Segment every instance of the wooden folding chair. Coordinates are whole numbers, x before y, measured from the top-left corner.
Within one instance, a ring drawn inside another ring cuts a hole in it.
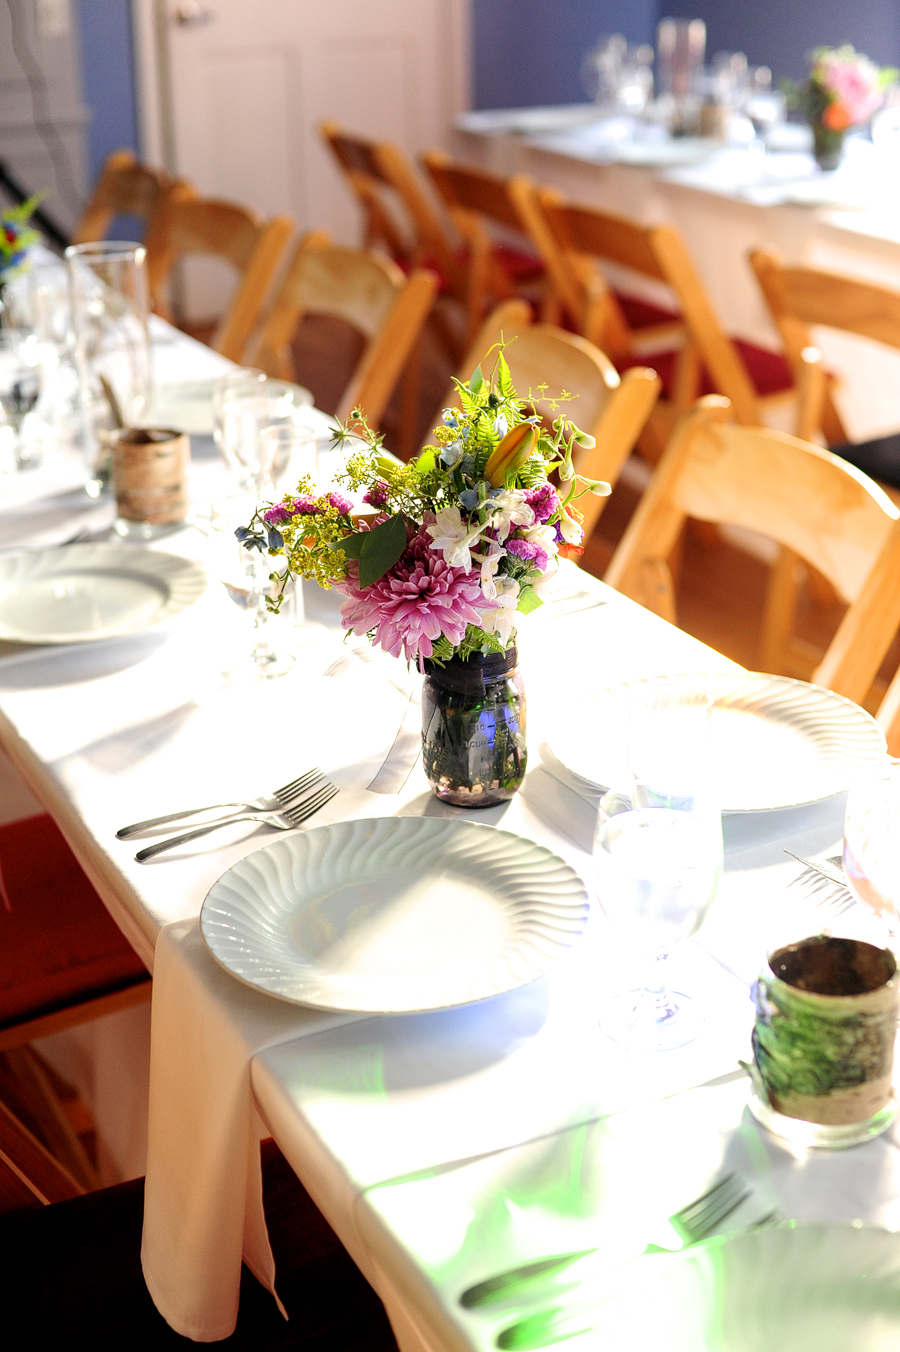
[[[543,256],[556,293],[570,324],[609,354],[620,370],[639,361],[655,366],[663,381],[663,393],[644,446],[651,458],[659,457],[674,423],[705,390],[713,389],[729,398],[738,422],[759,426],[766,403],[784,399],[793,386],[792,371],[780,355],[728,337],[722,329],[679,232],[667,225],[646,226],[587,207],[572,205],[555,192],[544,189],[530,206],[533,218],[532,233]],[[674,295],[675,311],[666,311],[639,298],[616,292],[604,276],[601,264],[610,264],[657,285],[661,283]]]
[[[533,191],[533,184],[525,177],[508,180],[488,172],[453,162],[443,152],[431,151],[422,156],[422,162],[466,245],[465,297],[468,341],[472,342],[487,309],[499,302],[519,294],[540,307],[543,318],[549,320],[557,317],[555,296],[549,288],[544,264],[519,206],[519,197]]]
[[[818,568],[850,608],[812,679],[859,703],[865,698],[900,621],[900,511],[870,478],[830,453],[786,434],[734,425],[728,399],[707,395],[679,425],[611,561],[604,581],[676,624],[675,596],[667,561],[687,517],[749,529],[772,538]]]
[[[44,814],[0,826],[0,946],[4,956],[0,972],[0,1098],[8,1098],[14,1110],[28,1118],[48,1149],[84,1186],[97,1186],[94,1172],[65,1116],[51,1078],[29,1044],[35,1040],[151,1000],[151,976],[115,924],[51,818]]]
[[[297,378],[290,344],[304,314],[325,314],[343,320],[366,337],[366,346],[341,398],[335,415],[344,420],[356,405],[364,409],[371,426],[377,427],[398,380],[410,358],[437,291],[437,278],[431,270],[417,269],[407,278],[392,261],[370,251],[333,246],[325,232],[316,232],[300,242],[251,355],[253,363],[271,375],[292,380]],[[413,380],[405,395],[412,402],[416,393]]]
[[[774,250],[753,250],[749,257],[767,305],[784,344],[784,354],[798,378],[804,359],[804,351],[814,345],[812,325],[852,333],[896,349],[900,349],[900,293],[874,284],[805,266],[788,266]],[[811,432],[822,433],[830,446],[846,446],[849,437],[832,396],[833,382],[826,377],[818,386],[810,388],[805,399],[801,401],[801,415]],[[839,453],[852,460],[852,447]]]
[[[72,243],[77,244],[104,240],[114,218],[119,214],[141,217],[149,224],[154,218],[167,192],[177,183],[182,186],[181,182],[173,179],[163,171],[141,164],[131,150],[123,149],[114,152],[108,157],[90,199],[72,237]]]
[[[458,377],[467,381],[475,367],[483,362],[487,372],[491,363],[491,350],[501,340],[514,384],[520,396],[529,400],[548,424],[562,412],[596,440],[595,448],[581,451],[575,469],[586,477],[615,482],[658,397],[660,382],[654,371],[633,367],[621,379],[609,359],[590,342],[549,324],[531,324],[528,304],[516,299],[499,306],[480,328]],[[585,542],[590,537],[607,499],[586,494],[578,499],[578,508],[584,515]],[[445,407],[460,406],[455,385],[448,393]],[[565,390],[576,397],[556,406],[553,398]]]
[[[176,261],[191,254],[214,255],[231,264],[239,274],[238,284],[226,314],[221,319],[210,346],[233,361],[241,362],[248,343],[258,323],[271,286],[295,226],[289,216],[277,216],[267,221],[240,205],[198,197],[188,185],[182,185],[168,194],[154,218],[146,240],[149,291],[154,309],[169,320],[173,318],[165,288]]]
[[[320,125],[321,133],[364,212],[364,244],[368,247],[380,245],[405,269],[426,266],[436,269],[445,285],[456,294],[463,295],[463,270],[456,247],[428,194],[414,166],[401,148],[389,142],[375,142],[350,133],[334,123],[327,122]]]

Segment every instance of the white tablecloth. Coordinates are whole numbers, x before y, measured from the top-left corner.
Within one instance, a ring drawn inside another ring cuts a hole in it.
[[[172,1325],[200,1340],[224,1337],[233,1323],[241,1246],[264,1281],[272,1278],[260,1213],[255,1112],[259,1112],[313,1196],[384,1300],[404,1349],[450,1344],[444,1297],[418,1239],[413,1205],[408,1228],[380,1204],[392,1184],[429,1171],[465,1170],[467,1160],[496,1156],[502,1177],[508,1152],[550,1137],[561,1139],[625,1109],[656,1114],[659,1100],[731,1071],[746,1048],[749,983],[787,908],[785,885],[798,873],[782,846],[806,855],[833,850],[840,835],[842,803],[728,820],[726,884],[695,944],[684,946],[683,975],[710,1009],[703,1035],[686,1049],[644,1061],[626,1057],[597,1030],[596,992],[622,976],[623,955],[596,912],[584,939],[552,976],[508,996],[439,1014],[356,1019],[295,1009],[245,989],[216,966],[199,941],[196,920],[206,890],[227,867],[272,838],[262,826],[238,825],[141,866],[134,861],[135,842],[115,840],[116,827],[175,807],[267,791],[318,762],[342,791],[309,825],[380,815],[461,815],[432,797],[419,767],[396,796],[367,790],[407,712],[400,667],[390,659],[351,663],[337,677],[324,674],[342,652],[334,598],[308,590],[309,609],[322,624],[320,642],[301,649],[292,673],[266,685],[234,686],[220,676],[223,648],[233,643],[239,612],[213,589],[188,613],[142,636],[77,647],[8,651],[0,657],[0,740],[58,822],[121,927],[151,966],[158,946],[161,967],[155,998],[145,1260],[153,1294]],[[536,838],[568,859],[590,885],[590,806],[541,765],[538,749],[576,694],[629,676],[667,670],[728,670],[727,660],[565,565],[562,600],[522,622],[519,654],[529,693],[530,773],[512,803],[472,815],[479,821]],[[203,555],[203,535],[189,530],[159,547]],[[20,519],[36,530],[41,506],[28,517],[0,510],[0,530],[9,543]],[[218,471],[200,457],[197,483],[211,484]],[[527,1250],[532,1231],[513,1237],[510,1253]],[[503,1245],[483,1248],[487,1276]],[[478,1246],[465,1252],[473,1274],[481,1276]],[[20,504],[28,498],[25,475],[15,483]],[[48,489],[36,475],[33,501]]]

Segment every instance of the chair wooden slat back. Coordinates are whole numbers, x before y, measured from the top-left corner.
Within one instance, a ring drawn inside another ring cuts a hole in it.
[[[633,330],[595,260],[611,263],[669,287],[676,297],[690,341],[680,354],[674,394],[675,413],[685,412],[699,392],[699,360],[705,364],[719,390],[731,400],[737,420],[752,426],[761,422],[759,401],[742,360],[720,325],[679,232],[666,225],[646,226],[601,211],[568,203],[557,194],[548,190],[539,193],[539,204],[558,247],[569,260],[569,273],[580,280],[581,297],[578,312],[570,316],[583,334],[609,350],[615,358],[627,356],[654,336],[649,329]],[[671,324],[664,332],[673,337],[677,331]]]
[[[103,240],[114,218],[120,214],[142,217],[149,223],[153,218],[165,194],[173,185],[173,180],[163,171],[141,164],[131,150],[123,149],[112,153],[106,161],[88,204],[74,232],[72,242],[78,244]]]
[[[377,426],[432,305],[437,286],[436,276],[425,268],[414,271],[408,279],[393,261],[375,253],[332,245],[326,233],[320,231],[301,240],[251,354],[253,363],[272,375],[291,380],[296,377],[290,343],[305,313],[327,315],[348,323],[368,339],[361,357],[337,408],[337,416],[345,419],[358,403],[364,408],[371,425]]]
[[[482,170],[453,162],[443,152],[431,151],[422,156],[422,163],[467,247],[466,290],[469,342],[473,339],[489,305],[511,297],[521,288],[501,259],[492,225],[508,235],[510,231],[525,245],[519,264],[528,264],[531,252],[533,257],[527,282],[533,291],[535,283],[541,284],[542,259],[530,227],[519,206],[519,197],[531,190],[530,179],[509,180]]]
[[[408,267],[431,262],[438,267],[450,289],[462,292],[462,273],[453,244],[413,165],[403,150],[393,143],[371,141],[349,133],[335,123],[327,122],[320,125],[320,132],[363,209],[365,217],[364,243],[368,245],[382,244],[394,259]]]
[[[768,307],[784,344],[785,354],[796,372],[799,368],[803,351],[813,342],[810,327],[816,325],[851,333],[900,349],[900,293],[877,285],[806,266],[787,266],[776,252],[768,250],[753,250],[749,257]],[[811,419],[832,444],[846,443],[850,439],[826,385]]]
[[[861,644],[851,668],[842,658],[847,648],[839,631],[815,676],[855,701],[864,699],[898,624],[894,600],[883,593],[874,599],[866,585],[881,550],[900,535],[900,511],[871,479],[828,452],[780,432],[734,425],[729,401],[720,396],[707,396],[679,426],[618,547],[605,576],[606,582],[670,618],[674,615],[670,586],[658,590],[659,578],[687,517],[756,530],[792,550],[820,570],[850,607],[845,625],[852,627]],[[864,610],[866,626],[858,622]]]
[[[614,483],[651,411],[658,394],[660,381],[653,371],[635,367],[621,378],[608,358],[588,341],[549,324],[531,324],[527,306],[522,301],[510,301],[496,310],[481,327],[458,377],[466,381],[477,364],[484,362],[485,374],[491,367],[491,349],[502,339],[513,382],[521,398],[530,398],[536,410],[549,424],[562,412],[597,440],[595,448],[582,450],[575,468],[584,476]],[[590,535],[605,505],[605,499],[586,495],[577,500],[584,517],[585,539]],[[565,389],[576,397],[560,405],[553,398]],[[446,407],[459,407],[455,386],[448,393]]]
[[[151,300],[157,312],[171,318],[165,288],[176,260],[194,254],[217,256],[234,266],[240,277],[230,305],[212,341],[213,348],[234,361],[242,362],[248,342],[258,323],[263,306],[294,229],[293,219],[279,215],[267,221],[239,204],[200,198],[186,186],[170,194],[155,218],[147,238],[148,277]]]

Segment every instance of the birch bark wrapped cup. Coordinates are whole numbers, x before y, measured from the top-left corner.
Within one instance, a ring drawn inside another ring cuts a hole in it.
[[[120,534],[130,534],[129,523],[138,523],[150,527],[174,527],[185,522],[188,510],[187,478],[190,460],[190,441],[188,436],[171,429],[141,428],[122,428],[112,439],[112,467],[118,518],[116,527]]]
[[[773,952],[756,985],[756,1019],[753,1034],[754,1115],[776,1133],[805,1144],[838,1147],[860,1143],[883,1131],[898,1113],[892,1081],[900,983],[894,953],[857,939],[817,935],[786,946]]]

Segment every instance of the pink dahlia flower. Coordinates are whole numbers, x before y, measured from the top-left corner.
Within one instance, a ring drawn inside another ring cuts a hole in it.
[[[481,591],[479,573],[447,565],[441,553],[432,551],[430,538],[423,533],[413,538],[397,563],[379,580],[364,590],[358,586],[358,568],[351,563],[351,575],[337,586],[348,598],[341,607],[342,626],[363,635],[374,629],[379,645],[396,657],[403,651],[408,660],[431,657],[434,642],[442,633],[453,644],[460,644],[469,623],[480,625],[486,601]]]

